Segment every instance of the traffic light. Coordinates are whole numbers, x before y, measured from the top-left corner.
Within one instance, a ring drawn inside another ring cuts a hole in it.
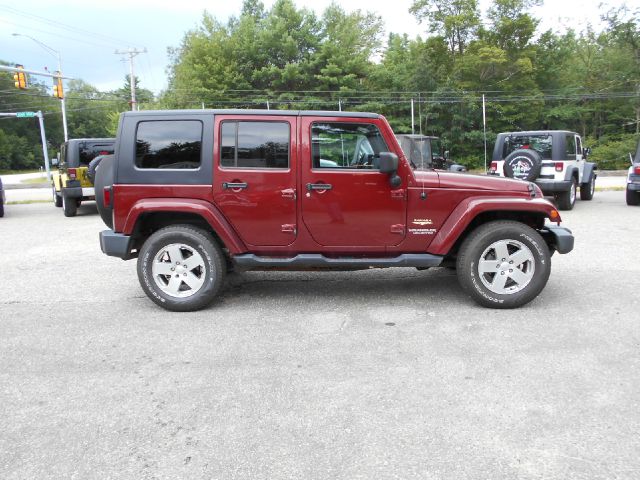
[[[16,72],[13,75],[15,87],[19,89],[27,89],[28,85],[27,84],[27,79],[26,75],[22,70],[25,68],[21,65],[16,65],[16,67],[20,70]]]
[[[63,99],[64,97],[62,78],[58,77],[53,77],[53,96],[60,99]],[[57,75],[60,72],[56,72]]]

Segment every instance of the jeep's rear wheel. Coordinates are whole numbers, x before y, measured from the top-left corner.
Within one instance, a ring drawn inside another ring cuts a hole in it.
[[[627,188],[626,191],[626,201],[627,205],[632,206],[636,206],[640,204],[640,192],[638,191],[634,191]]]
[[[577,182],[575,178],[576,177],[572,177],[570,187],[568,191],[564,192],[556,193],[555,197],[559,210],[572,210],[575,204],[576,199],[577,187]]]
[[[62,207],[63,203],[62,198],[62,196],[57,192],[54,184],[52,184],[52,194],[54,205],[57,207]]]
[[[64,215],[67,217],[72,217],[76,216],[79,204],[77,199],[68,197],[69,196],[62,195],[62,204]]]
[[[497,221],[485,224],[477,228],[464,240],[458,253],[457,264],[458,279],[464,290],[479,304],[493,308],[515,308],[523,305],[534,299],[546,285],[550,272],[550,252],[542,237],[533,229],[519,222],[507,221]]]
[[[137,266],[139,281],[144,291],[151,300],[165,309],[173,311],[192,311],[204,308],[215,298],[223,283],[226,269],[223,254],[214,239],[205,231],[186,225],[166,227],[157,231],[146,240],[140,251]]]
[[[595,181],[596,177],[593,173],[589,182],[583,183],[580,186],[580,196],[581,200],[586,201],[592,200],[595,192]]]

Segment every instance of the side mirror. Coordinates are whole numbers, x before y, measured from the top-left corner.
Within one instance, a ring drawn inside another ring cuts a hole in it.
[[[385,173],[389,175],[389,182],[392,189],[396,189],[402,184],[402,180],[397,174],[398,166],[399,162],[398,157],[396,154],[389,152],[381,152],[380,155],[379,169],[381,173]]]
[[[54,167],[55,166],[59,165],[59,153],[57,156],[51,159],[51,163]]]
[[[391,174],[397,172],[398,166],[398,158],[396,154],[389,152],[381,152],[379,160],[379,171],[382,173]]]
[[[583,148],[583,155],[585,155],[586,156],[591,154],[591,149],[590,147],[587,147]]]

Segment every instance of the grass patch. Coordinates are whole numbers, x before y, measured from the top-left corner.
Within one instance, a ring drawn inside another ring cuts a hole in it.
[[[6,175],[21,174],[36,173],[40,173],[43,172],[39,169],[18,170],[4,170],[0,169],[0,175]]]
[[[31,178],[22,180],[21,183],[26,184],[39,184],[48,183],[46,176],[45,177]]]
[[[626,186],[612,186],[610,187],[596,187],[595,190],[598,191],[624,191],[626,190]]]
[[[52,201],[50,200],[24,200],[20,201],[12,201],[4,203],[7,205],[33,204],[44,203],[52,203]]]

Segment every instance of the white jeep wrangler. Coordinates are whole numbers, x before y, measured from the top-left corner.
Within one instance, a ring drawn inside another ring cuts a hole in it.
[[[498,134],[494,148],[489,174],[514,178],[534,182],[540,187],[544,195],[554,197],[560,210],[571,210],[574,206],[579,186],[581,200],[592,200],[595,190],[595,182],[597,175],[597,164],[585,160],[590,150],[583,148],[581,137],[576,132],[543,130],[539,131],[507,132]]]

